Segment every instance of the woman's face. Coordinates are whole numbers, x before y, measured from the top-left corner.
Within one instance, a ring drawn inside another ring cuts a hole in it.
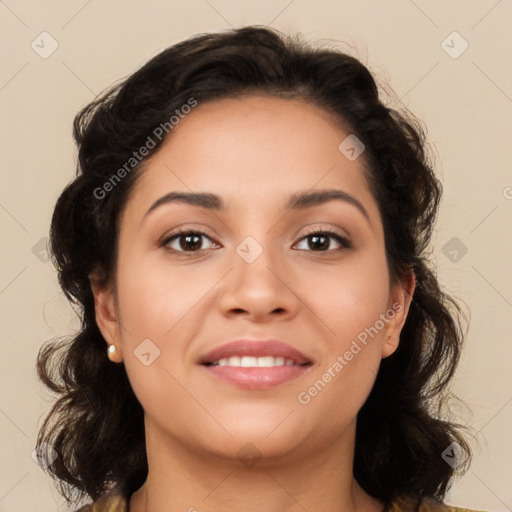
[[[175,445],[232,459],[255,456],[299,456],[346,441],[353,433],[356,415],[371,390],[382,358],[394,352],[408,308],[414,282],[390,287],[381,217],[363,174],[363,154],[355,160],[349,139],[338,149],[350,133],[340,130],[325,113],[301,101],[253,96],[199,104],[172,132],[141,174],[121,216],[116,291],[94,288],[97,301],[97,320],[107,341],[117,344],[117,361],[123,360],[134,392],[145,410],[147,433]],[[171,198],[170,193],[215,195],[201,205]],[[319,199],[309,195],[328,190],[338,191],[338,197]],[[240,339],[250,340],[210,355],[211,351]],[[261,344],[271,338],[287,345]],[[190,234],[173,237],[178,229]]]

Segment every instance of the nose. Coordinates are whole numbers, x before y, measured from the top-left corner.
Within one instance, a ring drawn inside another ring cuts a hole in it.
[[[296,293],[293,289],[297,281],[292,274],[292,270],[286,265],[286,261],[273,256],[271,249],[258,249],[262,252],[253,260],[250,256],[258,247],[240,245],[232,258],[233,268],[222,282],[220,305],[223,314],[229,316],[241,315],[254,322],[265,322],[279,320],[289,320],[296,315],[300,306],[300,301]],[[249,247],[249,251],[243,251]]]

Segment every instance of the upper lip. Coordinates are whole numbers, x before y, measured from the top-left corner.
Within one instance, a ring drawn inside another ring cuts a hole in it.
[[[296,364],[302,365],[313,362],[308,357],[298,350],[281,341],[273,339],[263,339],[259,340],[253,339],[238,339],[215,348],[203,356],[199,360],[199,364],[213,363],[223,358],[228,358],[234,356],[245,356],[262,357],[266,356],[281,357],[292,360]]]

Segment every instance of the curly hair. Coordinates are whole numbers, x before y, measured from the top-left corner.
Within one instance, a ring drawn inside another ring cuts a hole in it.
[[[90,276],[95,271],[106,284],[115,276],[120,214],[147,159],[142,159],[115,182],[113,176],[145,143],[150,135],[192,98],[199,103],[254,93],[303,100],[323,109],[364,143],[364,173],[381,212],[390,280],[394,282],[414,272],[416,286],[397,351],[382,361],[373,389],[358,414],[353,474],[362,488],[377,499],[389,500],[397,494],[443,499],[456,473],[470,462],[470,448],[461,433],[463,427],[443,417],[442,410],[449,384],[459,360],[464,334],[461,321],[465,315],[456,301],[442,290],[428,259],[428,250],[443,188],[433,171],[424,128],[405,107],[401,112],[384,105],[371,71],[356,58],[338,50],[306,44],[300,37],[286,36],[268,28],[253,26],[224,32],[198,35],[165,49],[130,76],[105,91],[75,116],[73,133],[78,149],[77,175],[58,198],[51,223],[50,250],[65,297],[80,310],[81,328],[71,339],[51,340],[40,348],[36,365],[40,380],[59,396],[38,432],[37,446],[50,445],[59,456],[47,469],[68,501],[88,495],[95,501],[112,482],[120,485],[127,497],[143,484],[148,473],[143,410],[130,385],[124,365],[108,361],[105,341],[97,325]],[[457,471],[440,456],[454,441],[460,445],[465,458]],[[156,139],[153,154],[166,138]],[[110,180],[108,195],[101,187]]]

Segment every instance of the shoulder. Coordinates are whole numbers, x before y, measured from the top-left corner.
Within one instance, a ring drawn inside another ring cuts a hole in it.
[[[128,512],[128,504],[127,500],[118,487],[114,487],[104,492],[94,503],[87,504],[76,510],[75,512]]]
[[[74,511],[77,512],[92,512],[92,504],[87,504],[76,510]]]
[[[398,497],[393,500],[386,512],[485,512],[470,509],[451,506],[430,498],[425,498],[421,499],[409,497]]]

